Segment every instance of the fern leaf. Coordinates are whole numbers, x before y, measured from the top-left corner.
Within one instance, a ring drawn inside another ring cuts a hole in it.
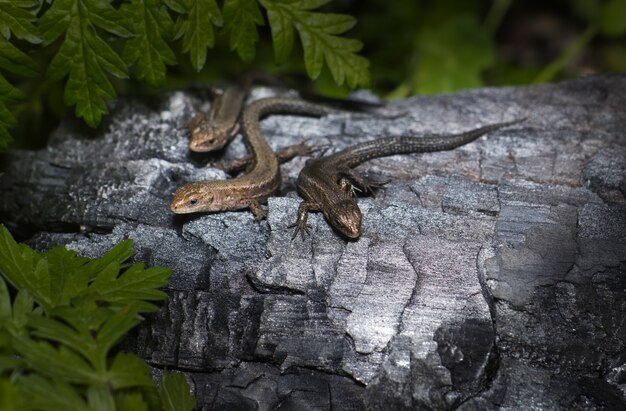
[[[88,125],[94,127],[98,125],[102,115],[108,112],[104,101],[113,99],[117,96],[106,72],[120,78],[127,78],[127,68],[125,63],[109,45],[101,39],[96,30],[96,26],[113,34],[126,36],[131,34],[118,22],[122,21],[118,12],[107,2],[95,0],[56,0],[41,20],[40,24],[45,44],[49,44],[65,33],[65,37],[57,54],[53,59],[46,74],[50,80],[55,81],[68,76],[65,92],[65,102],[69,105],[76,105],[76,115],[84,118]]]
[[[0,1],[0,33],[6,40],[10,39],[12,33],[18,38],[34,44],[42,43],[42,39],[37,28],[33,24],[36,18],[34,14],[24,8],[32,5],[29,3],[21,4],[20,2],[4,1]]]
[[[182,52],[190,54],[192,66],[198,71],[202,69],[206,63],[207,49],[214,47],[215,37],[213,26],[221,26],[223,23],[223,19],[215,0],[188,0],[188,14],[185,16],[179,16],[176,26],[176,32],[175,39],[182,38]]]
[[[173,35],[174,24],[169,15],[161,6],[161,2],[156,0],[133,0],[124,7],[124,14],[129,17],[135,37],[128,40],[123,51],[123,58],[131,65],[135,65],[137,72],[136,77],[154,86],[162,84],[165,80],[166,70],[166,65],[172,65],[176,63],[176,57],[167,42],[172,39]]]
[[[183,374],[179,372],[168,372],[166,369],[163,374],[160,390],[160,394],[163,410],[170,411],[190,411],[196,408],[196,402],[194,397],[189,392],[189,386]]]
[[[5,150],[11,142],[12,139],[7,129],[17,126],[17,121],[6,105],[7,102],[14,101],[22,97],[22,93],[14,87],[0,74],[0,151]]]
[[[7,103],[13,103],[18,101],[23,98],[22,93],[10,83],[0,73],[0,151],[6,150],[12,139],[7,129],[17,126],[17,120],[8,108]],[[9,42],[4,37],[0,36],[0,69],[19,75],[34,76],[38,74],[38,66],[30,57],[18,49]]]
[[[230,32],[230,50],[236,50],[242,60],[246,61],[250,61],[254,58],[255,52],[255,46],[259,39],[257,25],[264,25],[264,20],[258,5],[257,0],[225,0],[223,8],[225,27],[225,31]]]
[[[293,43],[293,27],[298,32],[302,44],[307,74],[314,79],[318,77],[325,61],[337,85],[342,85],[345,81],[351,88],[369,85],[369,61],[356,53],[363,47],[360,41],[337,36],[353,27],[356,21],[352,17],[345,15],[313,12],[309,11],[329,2],[325,0],[304,0],[300,1],[286,0],[260,0],[262,5],[267,9],[275,50],[275,57],[278,62],[284,61],[291,51]]]

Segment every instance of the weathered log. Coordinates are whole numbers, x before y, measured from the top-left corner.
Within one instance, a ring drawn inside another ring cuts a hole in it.
[[[106,125],[90,134],[66,121],[56,131],[45,151],[13,152],[5,156],[5,173],[0,180],[0,216],[16,232],[38,231],[29,241],[40,249],[61,242],[87,256],[97,256],[125,237],[135,239],[136,259],[176,269],[162,310],[148,319],[124,344],[151,362],[156,372],[163,367],[185,370],[192,381],[200,404],[204,409],[498,409],[612,409],[626,406],[626,75],[597,76],[543,86],[482,89],[389,103],[384,111],[403,115],[396,118],[355,118],[342,114],[319,119],[275,115],[262,122],[264,132],[275,149],[308,138],[312,144],[331,143],[334,150],[378,136],[459,132],[486,124],[526,117],[524,124],[499,131],[454,151],[376,159],[357,169],[389,182],[373,196],[358,199],[363,213],[363,234],[358,241],[348,241],[333,231],[319,214],[311,215],[312,235],[304,241],[293,240],[287,226],[294,221],[299,201],[293,183],[305,160],[301,158],[283,166],[283,190],[269,201],[269,219],[258,224],[248,210],[178,218],[170,213],[167,206],[175,188],[188,181],[227,177],[218,170],[201,167],[202,157],[190,156],[182,126],[203,103],[189,93],[163,95],[155,108],[134,100],[120,100]],[[246,152],[238,139],[222,155],[228,159]],[[256,88],[253,99],[272,91]]]

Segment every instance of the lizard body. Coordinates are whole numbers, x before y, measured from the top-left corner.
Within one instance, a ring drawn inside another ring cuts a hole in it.
[[[228,86],[215,95],[208,114],[201,112],[194,116],[187,126],[191,131],[191,138],[189,144],[190,150],[196,152],[211,152],[220,150],[236,136],[240,128],[239,118],[253,83],[259,80],[269,83],[268,76],[255,72],[245,76],[238,83]],[[367,111],[381,107],[379,103],[345,100],[300,91],[306,100],[316,104],[326,104],[336,107],[337,109]],[[309,151],[304,145],[295,145],[283,149],[277,152],[280,163],[285,162],[299,155],[306,155]],[[225,166],[226,171],[238,170],[250,161],[249,158],[239,162],[219,164]]]
[[[307,222],[308,211],[321,211],[329,223],[342,234],[350,238],[360,237],[362,215],[353,194],[354,185],[368,191],[373,187],[381,184],[369,182],[350,169],[370,159],[398,154],[451,150],[472,141],[485,134],[524,120],[513,121],[489,125],[462,133],[451,135],[428,135],[422,138],[404,136],[384,138],[360,143],[329,156],[309,161],[299,175],[297,182],[298,191],[304,200],[299,206],[297,220],[289,227],[295,227],[294,238],[299,232],[303,238],[310,228]]]
[[[265,98],[252,103],[245,109],[241,119],[242,134],[252,156],[251,162],[244,175],[233,179],[196,182],[189,183],[177,189],[170,205],[171,211],[178,214],[232,210],[235,209],[250,208],[258,219],[265,218],[265,211],[261,208],[260,203],[265,202],[269,196],[277,190],[280,184],[281,180],[278,158],[261,134],[259,119],[267,115],[275,113],[293,113],[319,117],[330,113],[341,112],[339,110],[301,100],[281,98]]]

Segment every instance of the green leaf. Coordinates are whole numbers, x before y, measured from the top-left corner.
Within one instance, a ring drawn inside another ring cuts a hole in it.
[[[133,33],[126,28],[125,21],[120,13],[110,5],[110,1],[88,0],[55,0],[48,11],[40,18],[39,25],[44,41],[44,45],[48,45],[52,43],[64,33],[69,30],[72,25],[77,24],[81,25],[83,32],[89,26],[97,26],[111,33],[121,37],[130,37]]]
[[[125,261],[132,256],[133,250],[133,240],[128,239],[121,242],[106,253],[101,257],[97,259],[89,260],[85,266],[81,269],[80,278],[81,282],[79,286],[81,291],[87,287],[87,283],[97,277],[101,271],[105,270],[111,263],[118,263],[119,266]]]
[[[118,353],[114,359],[109,372],[109,381],[112,387],[116,389],[120,389],[143,386],[150,386],[154,383],[149,374],[149,368],[145,361],[133,354],[127,353]]]
[[[37,342],[26,337],[20,336],[15,338],[15,349],[23,355],[28,365],[39,373],[48,377],[74,383],[87,385],[95,382],[99,382],[102,378],[82,357],[62,345],[57,349],[47,342],[41,341]]]
[[[207,49],[214,46],[215,37],[213,29],[213,25],[220,26],[223,24],[222,16],[215,0],[188,0],[189,4],[189,11],[187,16],[179,16],[177,21],[175,39],[183,37],[182,50],[185,53],[189,53],[192,65],[199,72],[204,66],[206,62]]]
[[[22,405],[18,390],[15,384],[14,384],[7,378],[2,378],[0,381],[0,410],[7,411],[18,411],[27,410]]]
[[[0,375],[5,370],[11,370],[21,365],[23,361],[17,356],[13,346],[13,338],[16,336],[26,335],[29,331],[27,328],[28,320],[33,311],[33,300],[27,291],[23,289],[18,291],[12,305],[8,288],[5,281],[0,276]]]
[[[38,74],[39,70],[37,63],[28,56],[2,37],[0,37],[0,68],[1,68],[15,74],[26,76],[35,76]],[[6,82],[6,81],[3,77],[3,81]]]
[[[154,86],[159,85],[165,81],[166,65],[176,64],[176,57],[167,42],[173,38],[174,25],[169,15],[161,6],[161,2],[157,0],[133,0],[122,9],[130,21],[135,36],[126,42],[122,57],[131,65],[136,65],[136,77]]]
[[[34,12],[40,8],[45,0],[13,0],[13,4],[21,8],[28,9],[32,10]]]
[[[192,410],[195,408],[196,404],[195,398],[190,394],[190,388],[184,375],[184,374],[177,372],[169,372],[164,369],[160,390],[160,394],[163,410],[168,411],[183,411]]]
[[[108,271],[103,272],[94,282],[89,289],[97,293],[99,299],[113,303],[126,304],[133,302],[137,303],[140,312],[155,311],[157,307],[140,300],[161,300],[167,297],[165,293],[156,289],[165,286],[171,273],[170,269],[159,267],[155,267],[144,270],[143,264],[136,264],[129,268],[117,278],[111,276]]]
[[[0,273],[4,275],[14,286],[19,287],[22,283],[23,285],[22,272],[30,269],[22,256],[18,245],[4,225],[0,224]]]
[[[182,14],[184,14],[188,12],[188,7],[186,3],[186,0],[163,0],[164,4],[169,8],[177,13]]]
[[[280,9],[270,9],[267,10],[270,23],[274,46],[275,59],[278,64],[281,64],[285,62],[289,56],[292,50],[294,41],[294,36],[293,21],[289,18],[289,14],[279,12]]]
[[[419,62],[415,74],[414,92],[426,94],[450,91],[466,88],[477,87],[482,85],[481,73],[495,62],[492,42],[484,31],[471,16],[462,15],[448,20],[445,24],[431,28],[426,28],[420,32],[418,46],[418,56]]]
[[[6,150],[12,139],[7,129],[17,126],[17,120],[5,103],[15,102],[22,98],[23,94],[18,89],[14,87],[0,74],[0,151]]]
[[[28,319],[33,310],[34,301],[30,294],[26,290],[22,289],[18,291],[13,304],[12,317],[14,325],[19,328],[25,327],[28,322]]]
[[[50,282],[52,301],[51,300],[52,308],[62,304],[67,304],[75,294],[71,291],[75,286],[74,282],[78,272],[88,259],[77,256],[74,251],[65,249],[64,247],[56,247],[43,254],[49,265]],[[83,288],[86,288],[86,283]]]
[[[110,391],[108,387],[101,385],[90,385],[87,390],[87,396],[89,405],[93,410],[100,411],[116,411],[115,401],[114,397]]]
[[[120,263],[115,260],[105,267],[100,271],[91,285],[91,290],[96,290],[100,291],[105,285],[113,282],[116,280],[121,268]]]
[[[14,240],[5,226],[0,224],[0,273],[4,275],[7,280],[17,288],[25,287],[26,281],[24,277],[26,273],[32,271],[32,262],[35,253],[27,247],[22,249]]]
[[[30,320],[30,324],[33,328],[33,335],[42,339],[47,339],[71,348],[82,355],[86,359],[91,360],[92,365],[96,362],[94,358],[96,347],[94,342],[89,333],[88,327],[77,327],[76,321],[71,322],[72,327],[56,319],[42,316],[33,316]]]
[[[28,10],[23,9],[24,5],[14,1],[0,0],[0,33],[4,38],[8,40],[12,33],[18,38],[34,44],[42,43],[42,39],[39,35],[38,30],[32,23],[36,20],[36,16]]]
[[[97,331],[115,312],[109,308],[106,304],[102,304],[95,296],[86,292],[86,295],[74,298],[69,306],[67,305],[58,307],[51,313],[54,317],[71,326],[79,333],[84,336],[90,336],[89,342],[94,339],[92,338]]]
[[[304,52],[305,65],[309,77],[314,79],[318,77],[325,61],[330,70],[336,84],[341,85],[345,82],[351,87],[364,86],[369,85],[369,61],[356,53],[363,47],[360,41],[337,36],[353,27],[355,21],[352,17],[344,15],[312,12],[308,11],[328,2],[323,0],[306,0],[302,1],[282,0],[260,0],[262,5],[267,9],[275,50],[275,55],[278,62],[284,61],[291,51],[293,42],[292,24],[298,31]]]
[[[89,14],[89,19],[94,25],[110,33],[123,38],[129,38],[133,36],[133,32],[127,28],[129,25],[127,21],[120,12],[114,8],[109,3],[112,1],[90,0],[79,0],[86,3]]]
[[[230,50],[236,50],[242,60],[247,61],[251,61],[254,57],[256,44],[259,39],[257,25],[264,26],[264,20],[258,5],[257,0],[225,0],[223,10],[225,25],[225,31],[230,33]],[[277,55],[277,61],[284,62],[284,57]]]
[[[9,294],[6,283],[2,277],[0,277],[0,319],[8,320],[12,318],[12,311],[10,295]]]
[[[51,284],[48,268],[48,261],[40,257],[36,263],[32,276],[27,276],[27,287],[39,304],[43,305],[48,312],[52,308],[52,304],[50,282]]]
[[[23,98],[23,93],[18,89],[14,87],[0,74],[0,102],[16,102]]]
[[[170,270],[157,267],[145,270],[143,264],[135,264],[127,268],[123,263],[132,255],[132,240],[123,241],[100,258],[92,260],[78,256],[76,252],[58,247],[41,254],[15,242],[4,226],[0,225],[0,273],[19,288],[12,305],[6,281],[0,276],[0,373],[12,373],[21,397],[26,399],[26,409],[59,410],[134,410],[157,409],[160,399],[145,361],[133,354],[119,353],[113,358],[110,351],[141,319],[138,312],[156,309],[154,305],[145,301],[164,298],[165,294],[155,288],[163,286],[170,274]],[[190,409],[196,402],[188,398],[189,386],[176,377],[166,383],[168,398],[180,409]],[[39,307],[33,308],[34,302],[31,293],[37,296],[37,302],[44,301],[47,307],[45,312]],[[5,393],[0,379],[0,395]],[[60,284],[50,284],[52,279]]]
[[[626,0],[611,0],[606,3],[603,6],[600,13],[599,24],[601,30],[604,35],[608,37],[618,37],[624,35],[626,32]]]
[[[45,46],[49,45],[67,31],[73,19],[75,19],[75,11],[73,14],[72,10],[74,6],[75,0],[57,0],[52,3],[51,8],[39,19],[39,26],[44,40],[43,45]]]
[[[137,393],[125,393],[123,392],[116,395],[116,405],[118,411],[148,411],[148,405],[143,398],[141,394]]]
[[[126,334],[140,322],[140,319],[137,312],[137,309],[131,305],[128,305],[110,317],[97,332],[96,340],[98,345],[98,351],[103,358],[105,358],[108,351]]]
[[[10,355],[0,355],[0,373],[8,373],[12,372],[16,369],[21,368],[23,369],[26,366],[20,358],[16,357],[15,353],[11,353]],[[0,406],[0,410],[2,409]],[[1,400],[1,396],[0,399]]]
[[[50,380],[39,375],[20,376],[17,383],[22,398],[29,409],[52,411],[64,410],[65,411],[84,411],[91,410],[78,393],[76,389],[66,382],[56,379]]]
[[[103,114],[108,112],[104,101],[113,99],[117,96],[106,72],[120,78],[127,78],[127,68],[125,63],[109,45],[101,39],[96,31],[96,27],[119,36],[131,34],[118,22],[122,21],[117,10],[113,9],[109,3],[97,0],[56,0],[40,20],[40,25],[44,39],[44,44],[49,44],[65,32],[65,38],[57,54],[53,59],[47,71],[48,78],[52,81],[56,81],[68,75],[64,98],[67,105],[76,105],[76,116],[84,118],[87,124],[93,127],[98,125]]]

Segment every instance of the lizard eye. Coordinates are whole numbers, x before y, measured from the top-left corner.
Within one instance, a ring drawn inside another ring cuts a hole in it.
[[[189,204],[192,205],[193,205],[197,204],[198,200],[196,198],[192,198],[189,200]]]

